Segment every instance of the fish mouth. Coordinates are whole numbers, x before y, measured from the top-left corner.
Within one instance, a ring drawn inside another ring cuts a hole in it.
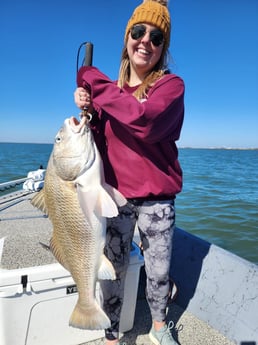
[[[69,118],[69,124],[74,133],[78,133],[81,132],[81,131],[85,126],[88,120],[86,116],[82,116],[81,120],[79,121],[73,116]]]

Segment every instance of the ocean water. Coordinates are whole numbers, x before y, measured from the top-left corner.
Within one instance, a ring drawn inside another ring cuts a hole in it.
[[[177,225],[187,231],[253,262],[258,264],[258,150],[238,150],[216,149],[181,149],[179,152],[179,158],[184,174],[184,185],[183,190],[178,196],[176,200],[177,214]]]
[[[208,241],[234,253],[258,265],[258,154],[258,150],[197,149],[186,149],[179,149],[179,158],[184,174],[184,184],[183,191],[177,196],[176,203],[177,226]],[[0,143],[0,183],[25,177],[29,171],[36,170],[41,166],[46,167],[52,148],[52,144],[34,144]]]
[[[0,183],[9,181],[21,178],[26,177],[29,171],[37,170],[41,165],[44,168],[46,168],[49,157],[52,150],[53,146],[52,144],[43,144],[11,143],[0,143]]]

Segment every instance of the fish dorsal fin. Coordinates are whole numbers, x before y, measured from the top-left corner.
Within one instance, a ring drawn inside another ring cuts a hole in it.
[[[34,196],[31,200],[31,204],[35,207],[42,211],[43,212],[48,215],[48,211],[45,200],[44,188]]]

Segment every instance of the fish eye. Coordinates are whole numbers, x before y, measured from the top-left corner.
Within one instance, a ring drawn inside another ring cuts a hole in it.
[[[60,143],[61,141],[61,135],[60,137],[59,135],[55,137],[55,143]]]

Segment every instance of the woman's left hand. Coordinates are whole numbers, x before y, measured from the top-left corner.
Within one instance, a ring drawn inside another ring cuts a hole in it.
[[[80,109],[89,108],[90,108],[91,104],[91,97],[89,92],[83,88],[81,87],[77,87],[74,93],[74,99],[75,103]]]

